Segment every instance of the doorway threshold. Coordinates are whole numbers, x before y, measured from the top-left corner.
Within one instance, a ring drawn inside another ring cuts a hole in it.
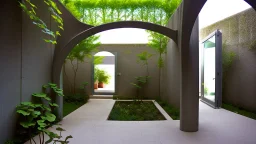
[[[90,99],[113,99],[113,95],[92,95],[91,94]]]

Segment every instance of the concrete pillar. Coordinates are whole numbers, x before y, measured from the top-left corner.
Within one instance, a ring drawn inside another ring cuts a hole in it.
[[[180,110],[180,130],[187,132],[193,132],[198,131],[199,111],[199,84],[198,86],[199,80],[199,33],[198,20],[197,20],[194,25],[190,39],[189,46],[187,47],[181,47],[181,89]]]

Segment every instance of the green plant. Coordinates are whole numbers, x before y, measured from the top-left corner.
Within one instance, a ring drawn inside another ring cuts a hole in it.
[[[53,142],[54,144],[58,143],[65,144],[69,143],[68,139],[72,138],[72,136],[68,136],[63,140],[61,140],[62,136],[61,136],[61,132],[66,130],[59,127],[56,130],[60,132],[59,135],[48,130],[46,128],[52,125],[56,121],[56,117],[53,113],[54,109],[59,106],[55,103],[54,103],[50,96],[54,93],[58,96],[64,96],[62,90],[58,88],[56,84],[49,83],[49,84],[43,86],[43,93],[35,93],[31,95],[35,98],[34,102],[23,102],[18,106],[16,111],[19,116],[19,125],[28,132],[29,141],[32,144],[32,139],[36,143],[33,138],[33,134],[38,134],[39,134],[40,144]],[[60,15],[62,14],[58,8],[56,3],[52,0],[43,0],[44,4],[46,4],[50,13],[51,17],[57,25],[59,27],[55,31],[49,28],[45,22],[38,16],[36,12],[37,6],[29,0],[19,1],[19,4],[22,9],[29,17],[35,25],[41,29],[43,33],[49,35],[43,39],[47,43],[53,44],[57,44],[57,36],[61,36],[59,29],[62,30],[63,30],[63,21]],[[45,134],[49,136],[49,140],[45,142],[44,136]],[[10,140],[8,143],[12,143]],[[36,132],[32,134],[31,132]]]
[[[60,0],[71,12],[76,18],[82,22],[92,25],[100,25],[105,23],[130,20],[135,21],[144,21],[154,23],[161,25],[166,25],[169,19],[175,10],[181,2],[181,0],[124,0],[93,0],[95,1],[89,0],[79,0],[75,1],[65,0]]]
[[[98,82],[101,83],[109,84],[111,76],[104,70],[98,70]]]
[[[4,144],[15,144],[15,141],[11,140],[7,140]]]
[[[207,95],[209,91],[207,87],[205,85],[204,88],[204,94],[206,94]]]
[[[27,131],[28,133],[30,143],[32,144],[33,140],[35,144],[36,143],[34,139],[33,138],[32,131],[38,133],[40,142],[40,144],[49,143],[53,141],[54,141],[54,143],[58,142],[66,144],[68,139],[73,137],[71,136],[66,137],[65,141],[61,141],[62,136],[52,132],[46,129],[50,126],[56,121],[56,117],[53,113],[55,109],[55,108],[59,106],[55,103],[53,101],[50,94],[55,94],[58,96],[64,96],[63,93],[62,89],[59,89],[56,84],[48,83],[50,84],[43,85],[43,92],[39,93],[33,93],[32,95],[34,99],[34,102],[23,102],[19,105],[17,107],[16,112],[18,113],[19,117],[19,125]],[[45,136],[45,134],[49,136],[49,140],[45,142],[44,134]],[[57,129],[60,130],[60,128]]]
[[[94,67],[94,83],[98,82],[99,73],[99,69],[96,67]]]
[[[237,106],[233,105],[232,104],[223,102],[221,107],[232,112],[245,116],[253,119],[256,120],[256,113],[254,112],[249,111]]]
[[[106,56],[94,56],[94,65],[97,65],[102,64],[105,57]]]
[[[182,1],[180,0],[132,0],[82,0],[74,1],[62,0],[62,2],[73,14],[78,20],[87,24],[94,25],[101,25],[107,23],[121,21],[142,21],[154,23],[159,25],[166,26],[171,16],[175,11]],[[153,32],[147,31],[150,36],[150,41],[149,45],[161,54],[163,54],[166,49],[165,45],[167,44],[168,38],[160,34]],[[163,60],[161,55],[158,60],[158,64],[161,68],[163,65]]]
[[[165,120],[165,117],[161,114],[152,101],[145,101],[141,102],[131,101],[116,101],[114,106],[109,116],[108,120],[130,121],[136,121],[161,120]]]
[[[167,103],[162,101],[159,99],[157,100],[156,100],[160,106],[164,109],[173,120],[179,120],[180,118],[179,114],[180,115],[179,109],[174,107],[174,106],[171,105]]]
[[[147,80],[151,78],[148,76],[141,76],[139,77],[135,77],[136,82],[135,83],[131,83],[131,85],[133,85],[136,89],[136,99],[135,100],[143,101],[141,100],[143,100],[143,96],[139,93],[143,90],[145,84],[149,81]]]
[[[81,103],[85,104],[88,100],[89,99],[89,95],[85,94],[77,94],[73,95],[68,95],[64,97],[64,101],[68,103],[80,104]]]
[[[83,82],[81,86],[80,87],[81,90],[84,90],[85,88],[89,83],[87,82]]]
[[[159,76],[159,95],[161,98],[161,70],[164,66],[164,62],[163,55],[167,53],[167,46],[169,39],[169,38],[161,34],[155,32],[149,31],[148,32],[150,33],[149,37],[149,41],[148,46],[155,50],[159,55],[158,60]]]
[[[98,47],[100,46],[100,42],[98,42],[99,38],[99,36],[92,36],[82,41],[74,47],[67,57],[66,60],[66,61],[69,60],[72,66],[73,73],[74,73],[73,77],[73,81],[70,84],[72,91],[70,91],[74,94],[76,94],[76,79],[78,70],[81,63],[84,63],[86,58],[91,59],[93,58],[93,53],[98,52]],[[66,77],[69,82],[69,80],[67,73],[66,75],[65,66],[64,68],[64,74]]]
[[[137,55],[137,62],[143,66],[146,66],[147,76],[149,76],[148,61],[153,55],[145,51],[140,53]]]
[[[54,44],[58,43],[56,42],[57,36],[60,36],[60,32],[58,29],[54,31],[50,29],[44,21],[38,16],[36,11],[38,7],[29,0],[24,0],[20,2],[19,1],[20,6],[22,9],[29,17],[37,27],[41,29],[43,33],[44,33],[51,37],[45,37],[44,40],[45,42],[53,44]],[[43,0],[44,2],[44,4],[46,4],[51,14],[52,19],[54,20],[57,25],[59,29],[64,30],[63,27],[63,21],[60,15],[62,14],[60,10],[58,8],[56,3],[52,0]]]
[[[84,105],[84,103],[72,103],[64,101],[63,104],[63,116],[65,117],[66,116],[80,107]]]

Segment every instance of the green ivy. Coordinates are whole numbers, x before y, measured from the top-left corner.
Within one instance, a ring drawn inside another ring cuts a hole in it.
[[[44,41],[48,43],[55,44],[57,43],[56,39],[58,38],[56,37],[61,35],[59,30],[54,30],[56,31],[51,30],[47,25],[37,14],[36,10],[38,10],[38,7],[29,0],[24,0],[21,2],[19,2],[19,4],[23,11],[27,14],[34,24],[42,30],[42,32],[46,34],[52,38],[45,37],[44,40]],[[58,8],[56,3],[52,0],[44,0],[44,2],[47,6],[49,11],[52,18],[56,23],[57,24],[59,29],[64,30],[63,27],[63,21],[60,15],[62,14],[60,10]]]

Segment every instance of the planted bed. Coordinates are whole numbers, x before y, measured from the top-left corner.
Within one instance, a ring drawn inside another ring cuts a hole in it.
[[[165,118],[152,101],[116,101],[110,114],[108,120],[127,121],[145,121],[162,120],[166,120]]]

